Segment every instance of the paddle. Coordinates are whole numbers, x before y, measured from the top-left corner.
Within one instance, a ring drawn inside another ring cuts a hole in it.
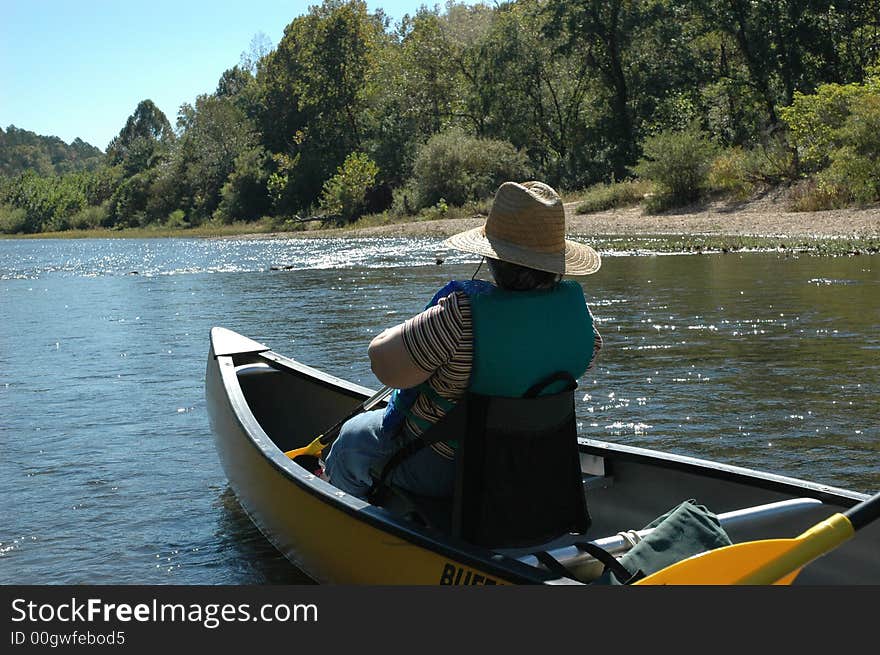
[[[325,447],[331,443],[336,437],[343,424],[352,418],[365,411],[368,411],[388,396],[394,389],[390,387],[384,387],[366,400],[352,412],[316,438],[306,446],[291,450],[284,452],[291,460],[304,455],[319,456]]]
[[[792,582],[802,567],[830,551],[854,536],[855,532],[880,517],[880,493],[842,513],[835,514],[812,527],[796,538],[764,540],[740,543],[709,551],[681,561],[644,578],[634,583],[640,585],[735,585],[788,584]]]

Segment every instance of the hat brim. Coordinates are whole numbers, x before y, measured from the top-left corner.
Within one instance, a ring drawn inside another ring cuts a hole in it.
[[[484,225],[452,236],[444,241],[444,245],[455,249],[501,260],[539,270],[568,275],[589,275],[598,271],[601,265],[601,259],[598,253],[590,246],[566,239],[564,253],[540,253],[506,241],[487,238]]]

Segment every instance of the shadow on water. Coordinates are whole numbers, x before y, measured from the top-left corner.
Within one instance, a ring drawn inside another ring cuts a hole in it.
[[[233,584],[314,584],[313,580],[287,560],[264,536],[255,526],[239,503],[232,489],[227,486],[218,495],[216,503],[218,507],[218,526],[216,535],[219,551],[225,555],[224,565],[234,579]]]

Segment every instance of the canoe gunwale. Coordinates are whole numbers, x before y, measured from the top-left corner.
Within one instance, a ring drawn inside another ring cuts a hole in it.
[[[654,467],[672,470],[691,471],[699,470],[701,477],[745,483],[754,488],[791,494],[796,490],[804,492],[802,495],[818,499],[825,503],[842,506],[848,508],[868,499],[871,495],[791,477],[760,471],[746,467],[707,460],[696,457],[663,452],[622,444],[606,442],[582,437],[578,437],[580,452],[602,457],[612,457],[616,460],[627,460],[636,462],[649,463]]]

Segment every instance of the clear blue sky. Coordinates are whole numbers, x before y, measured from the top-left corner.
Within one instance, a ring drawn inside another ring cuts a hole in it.
[[[127,0],[0,0],[0,128],[11,125],[43,135],[56,136],[69,143],[77,137],[103,150],[120,129],[141,100],[150,98],[174,125],[180,104],[194,101],[198,94],[213,92],[223,71],[239,63],[241,54],[248,51],[255,36],[262,33],[275,47],[288,23],[319,2],[294,0],[152,0],[144,3]],[[367,0],[370,10],[382,8],[394,23],[424,5],[441,4],[417,0]]]

